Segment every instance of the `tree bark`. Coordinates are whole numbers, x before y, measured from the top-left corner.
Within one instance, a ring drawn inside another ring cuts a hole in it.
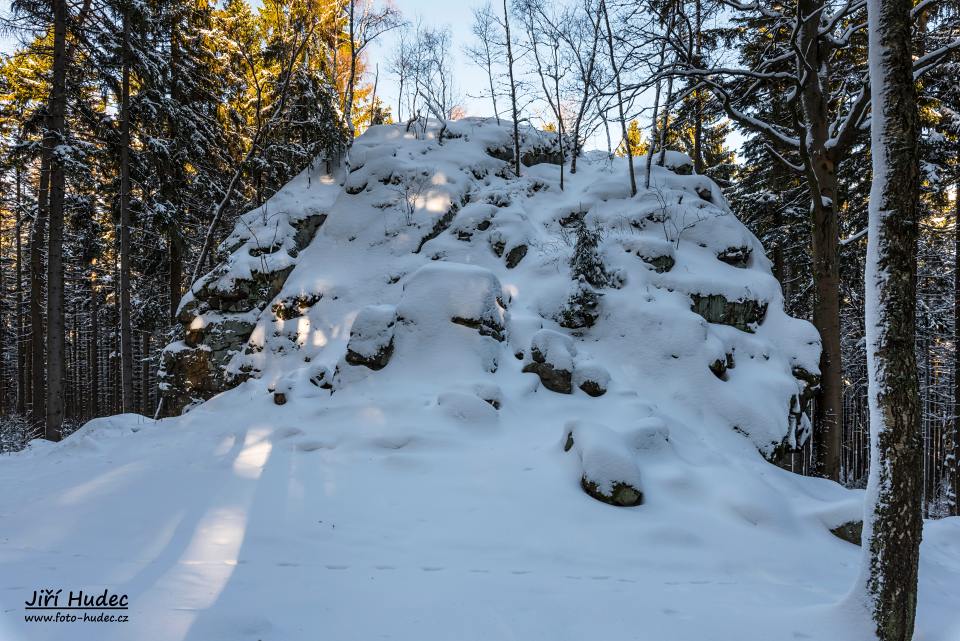
[[[171,324],[175,324],[179,306],[183,293],[184,241],[178,225],[171,221],[168,225],[167,233],[169,274],[168,279],[169,319]],[[171,12],[170,39],[170,92],[172,104],[179,105],[182,100],[180,89],[180,42],[177,19],[177,12]],[[180,161],[176,156],[170,159],[164,188],[166,192],[165,199],[169,202],[174,202],[181,187],[183,175],[181,170]],[[177,141],[179,137],[178,125],[175,117],[171,116],[168,120],[168,131],[171,141]]]
[[[694,172],[699,175],[703,174],[705,169],[702,149],[703,115],[704,101],[702,91],[699,87],[693,91],[694,107],[693,157],[694,165]],[[698,66],[702,65],[702,5],[701,0],[695,0],[695,53]]]
[[[828,75],[820,35],[820,21],[810,17],[821,15],[824,10],[823,0],[801,0],[798,4],[798,69],[817,70],[805,73],[807,78],[800,93],[800,102],[806,122],[799,145],[812,202],[812,253],[814,288],[814,324],[821,335],[822,347],[820,363],[821,377],[820,392],[816,402],[813,434],[815,458],[814,469],[818,475],[835,480],[840,480],[841,462],[842,389],[842,364],[840,343],[839,294],[839,230],[836,211],[837,199],[836,156],[829,146],[829,109],[822,85]]]
[[[868,250],[866,268],[866,326],[871,434],[871,456],[864,524],[864,575],[871,613],[880,641],[911,641],[913,634],[916,604],[919,551],[922,529],[921,506],[922,452],[915,340],[915,323],[919,185],[918,118],[911,56],[911,0],[868,0],[870,75],[872,94],[871,125],[873,176],[869,210]]]
[[[65,188],[65,164],[63,155],[57,147],[65,143],[66,81],[67,65],[66,54],[67,0],[53,0],[54,18],[54,30],[52,84],[50,100],[48,139],[51,151],[50,164],[50,190],[48,247],[47,320],[47,400],[45,437],[50,440],[59,441],[64,417],[65,349],[63,239]]]
[[[131,250],[130,227],[130,180],[129,157],[130,130],[129,97],[130,68],[129,61],[129,6],[125,4],[123,8],[123,36],[120,138],[120,292],[120,311],[122,411],[128,413],[135,411],[133,349],[130,290]]]
[[[99,345],[99,307],[96,287],[95,274],[91,274],[89,283],[90,321],[90,338],[88,348],[89,352],[88,357],[89,364],[90,392],[89,406],[92,418],[100,415],[100,378]]]
[[[520,147],[516,84],[514,76],[514,60],[510,30],[509,15],[507,0],[503,0],[503,10],[506,39],[506,45],[511,97],[511,104],[513,123],[514,165],[515,174],[519,177],[521,173]]]
[[[955,245],[954,268],[954,402],[952,429],[952,434],[946,448],[945,466],[948,479],[948,488],[951,494],[950,515],[960,515],[960,177],[958,177],[955,187]]]
[[[44,134],[40,160],[37,211],[31,227],[30,248],[30,298],[29,302],[30,324],[30,392],[30,418],[32,426],[37,429],[46,422],[45,355],[45,338],[43,308],[44,304],[43,247],[46,241],[46,231],[49,204],[50,154],[48,137]]]
[[[156,408],[152,407],[150,377],[151,370],[150,365],[151,335],[149,331],[144,331],[142,335],[141,366],[141,413],[146,416],[151,416],[152,411]]]
[[[21,167],[17,164],[16,171],[15,238],[15,276],[16,280],[15,289],[16,318],[17,380],[17,392],[15,410],[17,414],[22,416],[25,412],[26,406],[26,356],[24,348],[25,340],[23,310],[22,238],[22,176]]]
[[[619,70],[617,66],[613,44],[613,37],[610,25],[609,14],[605,0],[601,0],[601,8],[604,18],[606,30],[606,36],[611,66],[615,81],[617,96],[617,103],[622,134],[627,156],[631,192],[631,196],[637,195],[637,190],[633,159],[633,152],[629,138],[622,96],[622,85]]]

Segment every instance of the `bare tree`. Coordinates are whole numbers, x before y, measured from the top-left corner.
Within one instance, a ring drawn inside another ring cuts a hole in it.
[[[609,12],[606,0],[600,0],[600,9],[603,14],[606,38],[610,64],[615,82],[616,92],[616,99],[623,139],[626,150],[630,182],[631,196],[635,196],[637,192],[636,180],[633,162],[633,152],[629,138],[625,110],[623,90],[621,79],[621,71],[618,64],[614,46],[614,36],[611,28]]]
[[[569,59],[561,55],[562,38],[561,33],[569,29],[566,19],[567,14],[551,15],[540,0],[525,0],[519,7],[524,19],[527,39],[526,45],[534,60],[534,69],[542,89],[545,101],[556,122],[560,160],[560,189],[564,189],[565,143],[565,124],[563,105],[561,95],[561,79],[567,76],[570,69]]]
[[[507,0],[503,0],[503,26],[505,34],[510,92],[513,127],[514,157],[514,169],[517,176],[521,176],[521,171],[519,129],[519,117],[517,99],[517,83],[515,77],[514,68],[515,60],[510,28],[508,3]]]
[[[482,6],[472,9],[473,19],[471,30],[476,39],[476,44],[464,46],[464,51],[470,60],[484,71],[487,76],[489,95],[494,113],[498,126],[500,122],[497,100],[498,92],[495,80],[496,76],[495,68],[503,62],[504,37],[491,4],[488,2]]]
[[[344,120],[349,131],[351,140],[357,134],[353,116],[353,106],[355,89],[359,79],[359,63],[366,48],[380,36],[402,25],[402,21],[399,11],[389,3],[379,7],[375,6],[374,0],[347,0],[345,5],[346,29],[349,40],[348,44],[350,53],[349,67],[344,105]]]
[[[571,174],[576,174],[577,160],[590,128],[588,122],[588,116],[592,107],[597,105],[597,88],[599,84],[599,54],[602,31],[600,25],[601,14],[595,0],[584,0],[583,4],[567,9],[561,21],[565,28],[558,28],[557,32],[566,46],[564,54],[567,58],[572,72],[567,74],[570,102],[575,105],[571,136],[573,148],[571,154]],[[593,113],[596,120],[605,120],[604,113],[597,108]],[[609,128],[606,135],[609,139]]]
[[[388,59],[388,70],[397,76],[398,84],[397,111],[397,120],[402,120],[402,108],[404,98],[408,98],[408,115],[416,112],[416,94],[410,90],[415,64],[414,44],[411,40],[409,29],[404,26],[397,39],[397,43],[392,53]]]
[[[452,37],[449,27],[436,28],[420,26],[416,32],[413,82],[416,93],[429,113],[441,123],[439,138],[442,141],[447,128],[447,122],[457,105],[457,100],[452,67]]]

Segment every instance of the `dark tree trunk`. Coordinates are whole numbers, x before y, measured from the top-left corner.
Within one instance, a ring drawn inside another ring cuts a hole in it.
[[[151,371],[150,362],[151,336],[150,332],[144,331],[142,337],[141,362],[141,391],[142,395],[141,404],[141,411],[144,416],[152,416],[154,408],[152,406],[150,378]]]
[[[516,84],[514,76],[514,60],[510,30],[509,13],[507,0],[503,0],[503,10],[507,52],[508,70],[510,85],[511,104],[513,123],[514,165],[515,174],[519,177],[521,173],[520,147]]]
[[[167,232],[169,271],[168,279],[169,317],[171,325],[176,322],[177,311],[183,294],[184,241],[177,224],[169,220]],[[180,89],[180,49],[177,12],[171,12],[170,39],[170,92],[172,104],[180,104],[182,99]],[[172,157],[166,169],[166,179],[163,186],[167,202],[172,203],[176,200],[178,191],[182,186],[182,172],[179,158]],[[176,119],[172,115],[168,121],[168,132],[171,141],[178,141],[179,134]]]
[[[52,84],[50,100],[48,139],[51,151],[50,164],[50,191],[48,249],[47,318],[47,380],[46,439],[57,441],[61,436],[61,427],[64,419],[65,349],[63,238],[65,190],[65,163],[62,155],[55,147],[64,143],[65,134],[66,88],[67,62],[66,58],[67,0],[53,0],[54,25]]]
[[[133,348],[130,291],[131,248],[130,235],[130,190],[129,155],[130,126],[129,101],[129,7],[124,7],[123,24],[123,59],[121,97],[120,160],[120,297],[121,370],[122,390],[122,411],[126,413],[135,411],[134,384]]]
[[[619,71],[617,66],[613,44],[613,36],[610,25],[609,14],[605,0],[601,0],[601,4],[606,30],[606,37],[611,68],[614,75],[620,124],[627,157],[631,192],[631,196],[637,195],[637,190],[633,159],[633,151],[629,137],[622,95],[622,86]]]
[[[26,363],[23,309],[22,237],[22,180],[21,169],[19,164],[16,168],[15,240],[15,292],[16,318],[17,380],[16,413],[21,416],[25,413],[26,405]]]
[[[100,378],[99,345],[99,307],[93,274],[89,283],[90,307],[90,338],[88,348],[89,352],[90,392],[90,413],[92,417],[100,416]]]
[[[30,419],[34,428],[39,430],[46,420],[45,357],[45,339],[43,309],[44,304],[43,249],[45,242],[49,203],[50,153],[45,137],[41,152],[38,199],[36,216],[32,224],[30,243],[30,298],[29,302],[30,320],[30,378]]]
[[[946,454],[946,472],[948,479],[948,486],[952,496],[951,515],[960,515],[960,178],[958,178],[955,188],[955,245],[954,268],[954,387],[954,415],[952,425],[952,433],[945,448]]]
[[[840,344],[839,289],[839,230],[837,218],[837,194],[836,159],[829,145],[829,106],[823,91],[821,79],[827,77],[825,44],[820,37],[819,20],[805,19],[798,30],[798,69],[817,70],[818,75],[804,82],[800,94],[800,101],[806,123],[800,143],[800,152],[804,160],[806,179],[812,202],[812,253],[814,288],[813,320],[822,340],[820,393],[817,399],[814,421],[814,470],[818,475],[835,480],[841,479],[842,365]],[[824,10],[823,0],[799,0],[798,13],[804,16],[820,15]]]
[[[702,148],[703,122],[703,113],[704,103],[702,91],[699,87],[693,92],[694,106],[693,156],[695,174],[703,174],[705,169]],[[694,25],[696,30],[695,39],[695,53],[698,66],[702,65],[702,9],[701,0],[695,0],[695,20]]]
[[[875,500],[866,506],[864,537],[866,580],[872,615],[880,641],[912,641],[916,606],[919,551],[922,528],[921,508],[922,452],[915,338],[915,325],[919,184],[918,121],[911,53],[911,0],[869,0],[868,5],[870,73],[872,92],[872,143],[873,181],[870,202],[866,280],[866,320],[872,453],[867,495]]]
[[[813,321],[821,336],[822,346],[820,365],[821,376],[820,391],[815,404],[814,431],[814,471],[818,475],[835,480],[840,480],[842,416],[842,371],[840,329],[838,222],[835,208],[831,205],[826,207],[824,198],[836,198],[836,182],[832,163],[824,159],[817,182],[820,191],[814,195],[812,230],[812,249],[814,289]]]

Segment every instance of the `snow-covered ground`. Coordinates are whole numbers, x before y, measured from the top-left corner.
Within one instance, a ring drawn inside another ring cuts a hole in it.
[[[823,480],[796,476],[764,460],[779,445],[807,437],[794,368],[815,372],[818,346],[812,326],[784,315],[780,291],[757,241],[730,213],[718,189],[707,180],[654,167],[653,188],[630,198],[623,159],[583,158],[561,193],[557,165],[535,164],[516,180],[488,150],[510,142],[508,128],[467,119],[450,125],[457,138],[437,142],[435,125],[420,135],[378,126],[356,141],[342,193],[332,179],[297,181],[260,215],[293,215],[277,205],[323,208],[329,215],[310,246],[301,252],[277,299],[311,301],[296,316],[262,313],[246,350],[235,355],[229,367],[259,375],[178,417],[159,422],[128,414],[94,421],[60,444],[37,443],[21,454],[0,458],[0,639],[260,641],[328,640],[777,640],[860,641],[871,628],[846,597],[858,574],[861,549],[830,534],[830,528],[860,517],[862,494]],[[958,641],[960,633],[960,518],[925,524],[916,640]],[[24,601],[43,587],[129,594],[127,623],[25,623]],[[598,248],[606,273],[593,327],[561,327],[563,304],[578,286],[570,277],[578,211],[603,238]],[[759,320],[740,328],[708,321],[692,310],[698,297],[718,296],[763,307]],[[620,481],[642,490],[643,505],[620,508],[595,500],[580,487],[585,478],[606,494]],[[570,395],[549,390],[536,372],[540,360],[569,374]],[[596,398],[579,388],[587,380],[607,390]],[[531,149],[548,139],[530,130],[524,143]]]

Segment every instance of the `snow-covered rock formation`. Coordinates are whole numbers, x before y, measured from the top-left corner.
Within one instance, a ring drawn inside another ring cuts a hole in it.
[[[812,326],[784,315],[780,288],[756,238],[733,216],[719,189],[706,177],[691,175],[688,158],[672,151],[665,167],[654,167],[652,187],[631,198],[621,170],[602,154],[585,157],[560,191],[555,137],[532,129],[524,130],[522,156],[529,166],[518,179],[509,166],[510,129],[481,119],[452,123],[442,142],[434,129],[408,131],[402,126],[375,127],[357,140],[339,180],[306,172],[262,207],[245,215],[221,248],[228,258],[196,284],[180,310],[185,337],[165,350],[163,386],[166,413],[170,416],[252,377],[268,388],[282,377],[290,381],[292,396],[311,394],[304,386],[321,379],[330,397],[313,403],[336,403],[357,380],[369,378],[368,391],[416,373],[414,385],[425,393],[441,393],[446,385],[484,381],[517,392],[532,385],[523,372],[538,375],[544,391],[598,397],[589,411],[602,414],[639,398],[669,415],[702,414],[712,429],[734,431],[751,440],[764,455],[773,458],[801,444],[808,435],[807,406],[816,378],[819,342]]]
[[[781,292],[758,241],[732,215],[719,189],[675,153],[652,172],[652,187],[630,198],[625,159],[587,154],[560,191],[555,138],[530,129],[523,130],[523,177],[514,177],[508,162],[512,127],[483,120],[452,121],[442,142],[435,127],[376,126],[354,142],[348,165],[334,177],[309,170],[240,222],[222,248],[224,262],[197,283],[179,311],[184,336],[166,349],[163,391],[168,416],[160,422],[127,414],[93,421],[59,444],[40,442],[0,462],[0,563],[0,638],[144,641],[422,639],[560,641],[596,639],[865,641],[873,625],[840,605],[857,577],[861,549],[854,543],[863,492],[792,473],[768,462],[807,438],[806,406],[817,377],[818,336],[811,325],[783,314]],[[960,518],[926,523],[921,563],[917,639],[954,641],[960,629]],[[35,586],[122,592],[130,597],[130,622],[122,624],[28,624],[19,608]]]

